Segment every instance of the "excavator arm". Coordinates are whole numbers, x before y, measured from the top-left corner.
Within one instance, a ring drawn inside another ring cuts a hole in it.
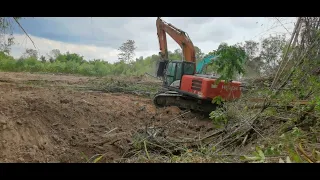
[[[209,64],[217,57],[215,56],[211,55],[207,57],[206,57],[201,60],[200,59],[196,65],[196,73],[198,74],[202,74],[204,70],[207,66]]]
[[[170,35],[172,39],[173,39],[178,43],[182,50],[183,56],[183,60],[190,62],[196,62],[195,53],[195,49],[193,44],[186,32],[183,31],[168,23],[164,21],[159,17],[158,17],[156,22],[158,39],[159,40],[160,52],[160,56],[162,60],[168,60],[168,54],[167,41],[166,34]]]

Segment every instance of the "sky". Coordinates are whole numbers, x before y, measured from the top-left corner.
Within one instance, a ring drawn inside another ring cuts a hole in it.
[[[118,61],[118,49],[123,43],[129,39],[135,41],[137,47],[136,52],[136,57],[146,57],[159,52],[159,47],[156,29],[156,17],[37,17],[31,18],[23,18],[20,23],[34,42],[39,54],[45,56],[53,49],[58,49],[63,53],[68,51],[72,53],[78,53],[88,60],[97,59],[101,59],[112,63]],[[285,34],[289,37],[293,29],[293,24],[296,18],[246,17],[162,17],[163,20],[188,33],[194,45],[199,47],[203,52],[207,53],[217,48],[220,43],[225,42],[229,44],[234,44],[248,40],[259,40],[272,34]],[[17,58],[28,48],[35,49],[32,43],[21,29],[15,23],[14,28],[15,45],[12,48],[11,55]],[[171,51],[181,47],[167,35],[168,43],[168,49]]]

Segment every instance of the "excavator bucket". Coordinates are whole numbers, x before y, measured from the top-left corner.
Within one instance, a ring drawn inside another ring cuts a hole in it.
[[[159,61],[158,62],[157,73],[157,77],[164,77],[165,73],[166,66],[168,62],[169,61],[163,60]]]

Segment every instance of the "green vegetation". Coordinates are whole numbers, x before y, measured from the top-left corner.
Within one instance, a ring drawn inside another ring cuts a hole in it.
[[[118,62],[112,64],[106,60],[97,59],[89,60],[78,54],[70,52],[63,54],[57,49],[52,50],[47,56],[39,55],[37,51],[33,49],[27,49],[18,60],[10,56],[11,47],[14,43],[14,39],[12,35],[11,27],[14,22],[18,23],[21,18],[17,17],[12,18],[0,17],[0,71],[25,72],[39,72],[58,73],[77,74],[89,76],[125,75],[141,75],[145,73],[154,74],[157,62],[159,58],[156,54],[146,57],[141,57],[134,59],[136,47],[134,40],[128,40],[119,47]],[[258,53],[259,46],[259,42],[248,41],[243,44],[232,45],[230,46],[225,43],[221,43],[217,50],[213,50],[207,54],[203,53],[199,47],[195,47],[197,61],[209,54],[220,54],[221,58],[215,61],[212,65],[207,68],[207,73],[216,72],[221,75],[223,79],[237,78],[239,75],[244,73],[257,75],[264,75],[277,68],[279,61],[279,55],[283,48],[286,40],[280,36],[272,36],[261,41],[260,53]],[[169,60],[178,60],[182,59],[182,53],[180,48],[173,51],[169,51]],[[248,58],[245,58],[245,53],[248,54]],[[275,52],[273,48],[277,49]]]
[[[146,72],[152,72],[152,66],[156,61],[156,57],[149,57],[143,60],[138,60],[132,63],[126,63],[122,61],[112,64],[105,61],[99,60],[87,61],[81,56],[77,54],[73,53],[60,54],[53,59],[51,58],[47,62],[43,57],[41,61],[36,58],[32,56],[23,57],[17,60],[10,56],[0,51],[0,70],[4,71],[19,72],[43,72],[58,73],[79,74],[89,76],[95,76],[118,75],[138,75],[143,74]]]
[[[38,51],[31,49],[27,49],[18,60],[9,55],[8,48],[0,52],[0,71],[23,72],[40,72],[57,73],[78,74],[88,76],[126,75],[141,75],[145,73],[154,74],[157,62],[159,58],[158,55],[152,55],[145,58],[141,57],[134,59],[134,56],[136,47],[133,40],[127,40],[119,49],[119,61],[115,63],[110,63],[107,61],[99,59],[87,60],[79,54],[67,52],[63,54],[57,49],[52,50],[46,57],[42,55],[39,57]],[[273,43],[273,39],[280,41],[284,41],[282,38],[272,36],[263,41],[264,45],[261,52],[260,53],[256,52],[254,48],[258,49],[259,42],[248,41],[243,45],[238,44],[229,46],[225,43],[221,43],[217,50],[212,51],[207,54],[203,53],[200,48],[196,47],[196,55],[199,60],[209,54],[220,54],[221,57],[208,67],[206,73],[216,72],[222,75],[228,75],[222,79],[229,78],[235,78],[245,72],[257,74],[264,74],[264,72],[271,72],[264,69],[269,68],[276,68],[278,65],[277,61],[270,65],[269,64],[270,56],[274,56],[273,52],[268,54],[268,50],[263,48],[264,47],[270,47],[264,44],[268,43]],[[174,52],[169,51],[169,59],[174,60],[182,59],[182,54],[180,48],[173,51]],[[246,57],[249,52],[250,56]],[[236,55],[237,53],[237,57],[231,57]]]

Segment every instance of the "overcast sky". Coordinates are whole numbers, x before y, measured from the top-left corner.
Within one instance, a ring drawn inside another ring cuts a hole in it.
[[[156,30],[156,17],[128,17],[124,18],[108,17],[100,18],[96,17],[37,17],[35,18],[26,18],[21,20],[21,24],[33,40],[41,55],[45,55],[53,49],[58,49],[62,52],[70,51],[69,52],[81,54],[88,60],[95,59],[102,59],[111,62],[117,61],[117,50],[125,40],[131,39],[135,41],[137,46],[136,57],[143,56],[145,57],[154,54],[158,54],[159,48]],[[293,23],[296,18],[275,18],[253,17],[227,17],[223,18],[217,17],[163,17],[162,19],[172,24],[188,33],[195,46],[197,46],[205,53],[216,49],[221,42],[225,42],[229,44],[233,44],[247,40],[258,40],[271,34],[280,33],[285,33],[289,36],[293,28]],[[16,42],[12,49],[11,55],[19,58],[26,48],[34,48],[31,42],[19,27],[14,27],[14,34]],[[168,48],[172,51],[180,47],[170,38],[168,38]]]

